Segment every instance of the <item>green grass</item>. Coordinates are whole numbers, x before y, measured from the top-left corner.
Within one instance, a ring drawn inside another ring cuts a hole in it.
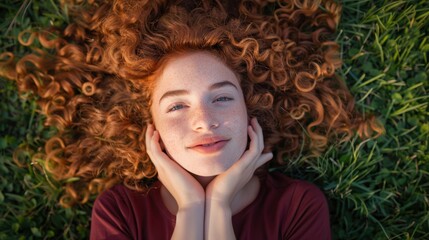
[[[429,95],[429,1],[423,0],[402,1],[398,0],[343,0],[343,15],[337,39],[341,46],[344,63],[339,73],[346,81],[356,99],[358,109],[365,113],[375,113],[384,125],[387,132],[379,139],[363,141],[356,139],[341,145],[334,145],[316,161],[302,158],[293,161],[285,171],[293,176],[313,181],[324,190],[328,198],[331,210],[332,232],[335,239],[429,239],[429,115],[428,111]],[[0,78],[0,239],[53,239],[58,238],[75,239],[88,238],[91,204],[63,210],[57,203],[62,188],[46,174],[39,159],[33,154],[41,150],[45,140],[55,130],[42,127],[43,116],[39,115],[34,100],[29,96],[18,96],[14,83]],[[24,29],[45,27],[51,25],[61,26],[68,21],[66,14],[51,1],[24,1],[12,0],[6,3],[0,3],[0,52],[13,51],[19,57],[29,50],[18,45],[16,39],[17,34]],[[12,161],[12,154],[18,147],[22,150],[18,162]]]

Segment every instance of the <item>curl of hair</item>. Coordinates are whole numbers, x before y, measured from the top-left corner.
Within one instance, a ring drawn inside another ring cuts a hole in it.
[[[223,60],[239,77],[249,114],[258,118],[264,131],[266,149],[277,153],[276,163],[281,164],[289,157],[293,157],[303,148],[314,154],[320,154],[332,139],[346,140],[356,133],[363,137],[381,133],[383,129],[373,117],[365,119],[355,112],[353,98],[342,81],[336,77],[335,71],[341,64],[338,44],[331,40],[339,21],[341,7],[332,0],[283,0],[201,1],[141,1],[127,0],[101,1],[66,1],[74,21],[63,30],[52,29],[38,32],[27,31],[20,34],[19,40],[22,45],[32,45],[37,39],[42,47],[16,61],[11,53],[0,54],[1,74],[16,81],[20,91],[31,91],[38,96],[38,103],[43,113],[47,116],[45,125],[57,127],[59,133],[47,141],[44,150],[46,168],[58,179],[79,178],[66,184],[61,203],[66,206],[86,202],[91,194],[99,192],[119,182],[133,189],[144,190],[156,175],[156,170],[145,151],[144,136],[147,123],[152,121],[150,116],[151,92],[155,83],[154,77],[171,57],[191,51],[208,51]]]

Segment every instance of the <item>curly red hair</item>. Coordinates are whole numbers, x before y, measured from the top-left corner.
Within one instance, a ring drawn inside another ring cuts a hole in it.
[[[33,91],[38,97],[38,102],[42,111],[46,116],[46,125],[56,127],[59,133],[46,142],[44,154],[47,169],[58,179],[78,177],[79,181],[66,183],[61,203],[66,206],[79,202],[86,202],[91,194],[99,192],[119,182],[133,189],[144,190],[156,175],[156,170],[145,152],[144,135],[147,123],[151,122],[150,101],[156,72],[173,56],[191,51],[208,51],[219,57],[239,76],[249,114],[258,118],[264,131],[266,149],[276,152],[276,163],[281,164],[286,158],[295,156],[302,148],[313,154],[319,154],[328,146],[330,139],[348,140],[356,131],[361,137],[369,137],[373,132],[381,133],[383,129],[374,119],[365,120],[355,112],[353,98],[342,81],[336,77],[335,71],[341,64],[338,44],[331,40],[340,19],[340,6],[331,0],[243,1],[172,1],[163,0],[153,1],[117,0],[112,2],[99,0],[83,4],[74,3],[69,7],[74,21],[63,30],[50,29],[38,32],[24,32],[19,35],[20,44],[28,46],[38,40],[42,47],[16,61],[12,53],[1,54],[2,75],[16,80],[20,91]]]

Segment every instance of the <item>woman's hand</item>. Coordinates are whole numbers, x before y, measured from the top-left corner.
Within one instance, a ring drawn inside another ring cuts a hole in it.
[[[250,139],[249,149],[245,151],[241,158],[226,171],[218,176],[210,182],[206,189],[205,224],[205,239],[235,239],[234,230],[232,224],[232,211],[231,206],[234,199],[241,190],[243,190],[252,178],[256,169],[268,161],[273,157],[272,153],[266,153],[262,154],[264,147],[262,128],[254,117],[248,127],[248,132]]]
[[[173,160],[165,153],[162,150],[159,143],[160,137],[159,132],[155,130],[153,125],[149,123],[145,136],[147,153],[154,164],[158,172],[158,178],[175,199],[178,205],[179,211],[182,209],[187,209],[196,205],[203,204],[204,206],[205,198],[205,193],[203,188],[197,180]]]
[[[175,200],[178,206],[178,210],[176,216],[176,224],[172,236],[172,240],[181,239],[198,240],[203,239],[204,233],[204,222],[205,200],[205,195],[204,190],[197,180],[163,152],[159,143],[160,137],[159,133],[155,130],[153,125],[148,125],[145,137],[146,139],[146,146],[147,152],[158,172],[158,179],[163,183],[164,187],[168,190]]]
[[[261,127],[255,117],[251,121],[251,125],[248,126],[248,132],[250,139],[249,149],[245,151],[241,158],[226,171],[215,178],[208,186],[206,190],[206,200],[215,201],[224,205],[229,206],[235,196],[251,179],[256,169],[274,157],[272,153],[262,153],[264,146],[263,133]]]

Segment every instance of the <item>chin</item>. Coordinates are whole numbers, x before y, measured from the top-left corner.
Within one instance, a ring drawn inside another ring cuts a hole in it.
[[[233,164],[231,163],[225,163],[221,164],[217,163],[207,164],[207,162],[205,166],[198,166],[194,163],[187,166],[182,166],[183,168],[192,174],[195,175],[203,177],[211,177],[216,176],[224,172],[230,168]]]
[[[216,176],[226,171],[238,160],[240,156],[236,154],[232,154],[225,153],[214,156],[202,156],[198,154],[196,155],[188,155],[184,157],[180,158],[176,162],[183,168],[190,173],[197,176],[206,177],[211,177]],[[233,158],[228,161],[222,161],[223,159],[227,159],[229,158]],[[186,159],[193,159],[190,161]]]

